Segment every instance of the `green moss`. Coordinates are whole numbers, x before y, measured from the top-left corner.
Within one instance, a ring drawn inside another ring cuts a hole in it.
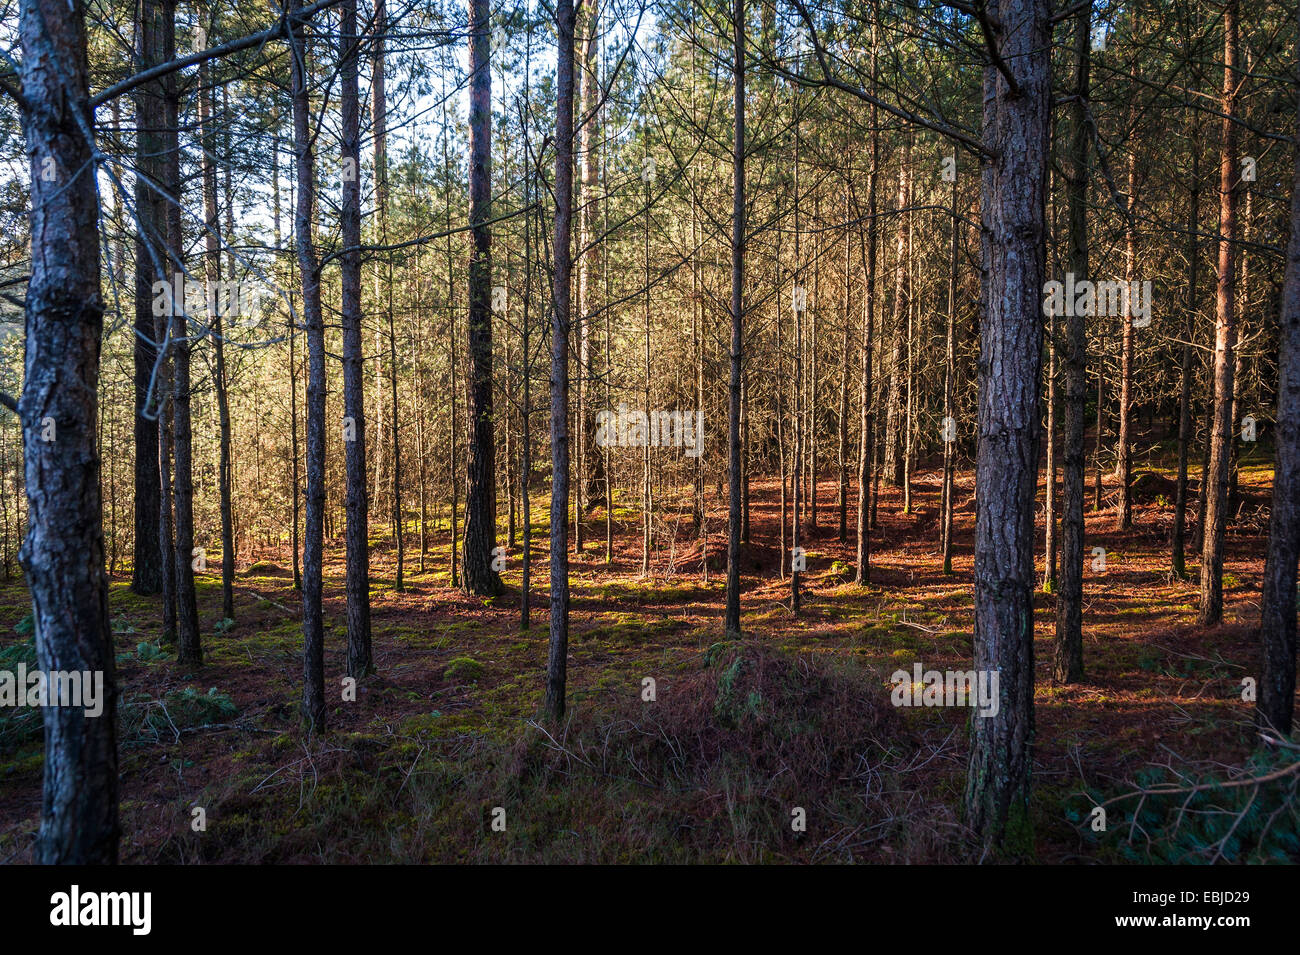
[[[482,676],[485,671],[483,664],[467,656],[461,656],[452,659],[444,672],[444,677],[449,680],[460,683],[476,683]]]
[[[678,622],[666,617],[650,617],[627,613],[603,614],[602,625],[576,634],[578,640],[585,642],[594,640],[623,645],[643,644],[672,633],[681,626]]]

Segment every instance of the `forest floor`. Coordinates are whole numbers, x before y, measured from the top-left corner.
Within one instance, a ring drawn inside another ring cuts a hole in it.
[[[798,617],[789,610],[789,582],[778,578],[778,483],[753,481],[751,540],[744,557],[743,644],[723,643],[725,505],[710,486],[710,577],[706,584],[683,516],[668,577],[673,524],[664,526],[650,577],[640,575],[640,516],[634,505],[615,509],[614,560],[604,563],[604,512],[592,513],[584,553],[571,564],[569,720],[551,733],[535,722],[543,695],[547,647],[545,503],[535,497],[532,628],[520,630],[518,550],[508,559],[503,596],[483,601],[450,588],[446,530],[430,549],[424,574],[408,551],[405,590],[394,590],[394,555],[387,540],[374,541],[371,572],[375,675],[361,681],[354,702],[342,700],[345,617],[341,540],[328,548],[326,591],[328,733],[308,739],[300,729],[301,620],[286,553],[267,556],[236,574],[234,626],[222,624],[218,566],[198,578],[205,665],[191,671],[158,646],[158,599],[133,596],[123,576],[111,582],[110,608],[119,656],[122,852],[124,862],[779,861],[969,861],[981,857],[961,822],[969,709],[894,707],[889,700],[894,670],[971,668],[973,473],[959,474],[952,576],[942,574],[938,548],[939,472],[914,475],[911,513],[901,513],[899,490],[882,488],[869,586],[851,584],[853,495],[847,544],[839,541],[834,479],[822,477],[816,530],[808,535],[804,603]],[[1104,573],[1085,560],[1084,682],[1068,687],[1051,682],[1054,599],[1039,591],[1036,614],[1036,728],[1031,815],[1003,859],[1047,863],[1177,858],[1168,815],[1145,816],[1134,827],[1123,802],[1113,805],[1107,832],[1090,831],[1093,801],[1134,791],[1135,780],[1196,778],[1201,769],[1241,770],[1256,742],[1240,683],[1261,669],[1255,637],[1271,472],[1243,467],[1240,506],[1227,538],[1224,624],[1207,630],[1196,625],[1197,582],[1174,580],[1169,570],[1173,483],[1168,469],[1138,467],[1132,531],[1119,532],[1111,479],[1101,511],[1086,509],[1087,549],[1106,548]],[[28,860],[42,799],[39,715],[27,712],[0,724],[0,862]],[[0,653],[16,660],[31,632],[26,590],[17,580],[0,586]],[[1250,860],[1253,848],[1234,834],[1207,849],[1203,832],[1192,853]],[[654,680],[654,701],[643,700],[646,677]]]

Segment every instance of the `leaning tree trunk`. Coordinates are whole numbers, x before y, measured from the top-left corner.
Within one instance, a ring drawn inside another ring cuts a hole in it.
[[[1281,306],[1276,454],[1270,520],[1270,537],[1263,582],[1261,624],[1264,665],[1257,712],[1261,726],[1287,735],[1291,731],[1295,695],[1297,639],[1297,561],[1300,554],[1300,155],[1296,155],[1291,208],[1291,229]],[[1300,105],[1298,101],[1298,126],[1300,122]]]
[[[339,37],[341,133],[341,285],[340,316],[343,340],[344,410],[345,421],[344,440],[346,483],[346,537],[347,675],[356,679],[371,672],[373,667],[371,641],[368,517],[361,285],[360,115],[358,69],[357,0],[343,0]]]
[[[999,673],[999,707],[995,715],[973,717],[966,803],[969,822],[990,846],[1001,843],[1007,827],[1026,824],[1033,729],[1033,668],[1034,514],[1036,495],[1045,238],[1044,213],[1048,163],[1050,79],[1050,5],[1048,0],[1002,0],[990,11],[996,18],[989,41],[1000,66],[985,67],[983,139],[992,156],[984,161],[982,205],[982,307],[976,500],[974,652],[975,669]]]
[[[473,240],[469,269],[468,365],[470,405],[468,411],[470,435],[463,562],[464,584],[470,593],[488,597],[500,592],[500,578],[493,566],[495,543],[495,443],[493,405],[490,226],[491,204],[490,153],[491,122],[488,0],[470,0],[470,204],[469,217]]]
[[[86,35],[80,3],[69,9],[63,0],[23,0],[19,27],[22,54],[18,69],[23,101],[22,119],[30,163],[31,203],[31,269],[26,298],[25,380],[18,408],[23,427],[29,530],[21,552],[33,608],[37,652],[40,669],[103,674],[103,709],[92,718],[79,706],[44,707],[45,745],[42,815],[33,858],[41,864],[115,864],[119,841],[115,671],[104,560],[99,451],[96,442],[98,380],[103,322],[92,116],[88,94]]]
[[[1220,162],[1220,215],[1215,333],[1213,426],[1207,475],[1205,519],[1202,534],[1199,622],[1206,627],[1221,622],[1223,606],[1222,575],[1230,460],[1230,442],[1234,385],[1234,355],[1236,344],[1235,274],[1236,268],[1236,205],[1240,168],[1237,154],[1239,133],[1235,115],[1236,106],[1238,41],[1237,0],[1228,0],[1224,13],[1224,81],[1221,105],[1222,123]]]
[[[327,727],[324,692],[323,545],[325,498],[325,398],[326,382],[324,330],[320,291],[320,270],[312,234],[315,194],[315,175],[312,145],[305,22],[291,20],[291,88],[297,192],[295,215],[295,235],[302,288],[302,308],[308,348],[305,520],[303,538],[303,582],[304,680],[302,715],[309,731],[320,733]],[[290,0],[289,13],[294,16],[302,7],[302,0]]]
[[[546,716],[556,724],[565,716],[569,606],[567,517],[569,498],[569,398],[568,359],[571,310],[573,167],[574,8],[572,0],[556,0],[556,22],[558,38],[556,91],[557,95],[555,197],[553,268],[550,431],[552,474],[550,518],[550,605],[548,674],[545,701]]]

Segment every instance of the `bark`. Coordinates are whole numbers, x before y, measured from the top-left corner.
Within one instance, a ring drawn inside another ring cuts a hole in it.
[[[1132,447],[1131,424],[1133,344],[1134,326],[1131,311],[1126,305],[1122,331],[1118,433],[1116,449],[1116,472],[1120,485],[1119,526],[1121,530],[1130,529],[1132,522]],[[1136,271],[1136,206],[1137,166],[1136,154],[1131,147],[1128,162],[1128,185],[1125,236],[1125,280],[1132,289]]]
[[[581,251],[578,264],[579,340],[579,413],[583,424],[580,436],[580,485],[578,489],[579,508],[590,507],[600,494],[604,466],[602,450],[596,446],[596,410],[593,395],[596,378],[591,333],[596,314],[595,292],[597,255],[595,245],[597,202],[597,171],[595,144],[599,134],[599,110],[600,88],[597,64],[599,57],[599,13],[597,0],[584,0],[582,26],[574,41],[580,100],[579,114],[583,120],[580,131],[578,153],[581,164],[578,207],[579,232],[578,247]]]
[[[651,336],[650,253],[650,187],[646,182],[644,192],[645,212],[643,219],[643,274],[645,293],[642,301],[644,309],[643,370],[644,376],[643,405],[645,415],[651,415]],[[652,542],[654,511],[652,484],[652,448],[648,439],[642,451],[642,547],[641,576],[648,576],[650,572],[650,554]]]
[[[1289,735],[1293,723],[1297,657],[1297,561],[1300,556],[1300,153],[1294,163],[1290,234],[1281,303],[1276,451],[1270,520],[1269,544],[1264,572],[1260,631],[1264,660],[1258,707],[1258,721],[1262,728]],[[1300,102],[1298,98],[1296,126],[1300,126]]]
[[[550,608],[548,673],[545,705],[546,717],[556,724],[565,717],[569,603],[567,519],[569,496],[569,402],[568,357],[571,316],[571,239],[573,192],[574,32],[575,20],[573,0],[556,0],[556,23],[558,39],[556,92],[557,96],[555,198],[553,266],[550,436],[551,440],[552,476],[550,519]]]
[[[489,3],[485,0],[469,0],[470,72],[470,223],[473,241],[469,266],[468,354],[469,436],[465,532],[463,544],[463,576],[468,592],[482,596],[492,596],[500,592],[501,580],[493,565],[496,535],[495,468],[495,439],[493,405],[491,282],[491,231],[487,222],[491,217],[491,79],[489,57]]]
[[[209,312],[207,317],[214,346],[213,384],[218,416],[218,475],[222,554],[222,597],[223,619],[233,619],[233,583],[234,565],[233,518],[231,496],[231,425],[227,390],[224,345],[225,324],[218,287],[222,277],[221,247],[222,237],[217,202],[217,181],[214,103],[208,64],[200,66],[200,125],[203,148],[200,161],[204,212],[205,279]]]
[[[371,110],[374,144],[374,164],[376,211],[381,244],[388,244],[388,213],[387,116],[385,70],[385,44],[387,25],[385,0],[376,0],[374,8],[371,66]],[[385,302],[385,317],[388,330],[390,379],[389,384],[392,425],[392,518],[396,555],[395,590],[404,591],[405,549],[402,494],[402,469],[398,420],[398,374],[391,260],[386,258],[383,295]],[[423,510],[425,488],[422,481],[420,490]],[[375,280],[378,287],[380,273],[376,268]],[[380,289],[376,286],[376,300],[380,299]],[[424,552],[422,548],[421,557],[423,571]]]
[[[150,382],[154,380],[157,350],[152,288],[154,280],[168,280],[165,264],[166,218],[160,195],[163,115],[162,84],[158,81],[138,86],[135,96],[136,126],[136,173],[134,195],[136,212],[135,249],[135,306],[133,334],[134,410],[133,421],[134,457],[134,528],[132,590],[139,595],[162,593],[164,565],[160,534],[161,508],[159,425],[157,413],[160,403],[156,383],[151,397]],[[156,0],[142,0],[137,38],[138,69],[144,70],[161,62],[161,9]]]
[[[103,673],[104,710],[93,718],[78,706],[43,707],[45,755],[41,822],[33,856],[39,864],[114,864],[118,853],[118,763],[116,747],[116,683],[104,559],[99,451],[96,441],[100,353],[103,324],[92,114],[89,104],[86,35],[81,5],[69,9],[59,0],[23,0],[19,24],[21,57],[17,70],[23,99],[22,122],[30,164],[31,202],[31,269],[26,298],[25,379],[17,410],[22,420],[29,527],[20,555],[32,601],[38,662],[41,669]],[[52,181],[41,173],[53,169]]]
[[[1053,658],[1053,680],[1070,684],[1083,679],[1082,640],[1082,581],[1084,554],[1085,436],[1087,349],[1084,315],[1076,313],[1066,317],[1062,361],[1064,373],[1064,425],[1062,441],[1062,489],[1061,544]],[[1075,17],[1075,42],[1074,96],[1069,113],[1070,135],[1065,173],[1067,198],[1068,238],[1067,270],[1079,281],[1089,275],[1089,254],[1087,230],[1087,199],[1089,180],[1089,146],[1088,109],[1090,58],[1091,4],[1081,9]]]
[[[807,450],[807,438],[804,427],[804,417],[796,400],[796,412],[794,417],[793,478],[793,493],[790,558],[791,562],[791,613],[798,616],[801,606],[801,572],[795,562],[795,556],[800,548],[801,517],[804,505],[802,471],[802,466]],[[803,381],[803,360],[804,346],[803,317],[806,310],[794,308],[795,338],[791,370],[792,381],[799,383]],[[798,245],[798,234],[796,230],[796,249]]]
[[[858,464],[858,491],[855,538],[856,550],[854,584],[864,586],[870,579],[869,498],[871,483],[871,460],[873,451],[871,402],[872,394],[872,358],[876,279],[877,227],[876,223],[879,144],[878,108],[873,102],[871,109],[871,140],[867,186],[867,212],[868,220],[866,241],[860,247],[865,277],[859,374],[860,406]],[[873,99],[876,93],[877,57],[875,39],[877,35],[877,5],[872,5],[872,31],[871,76]]]
[[[741,633],[740,602],[741,491],[740,429],[741,375],[743,348],[743,289],[745,260],[745,212],[744,199],[745,167],[745,80],[744,67],[745,45],[745,0],[733,0],[733,196],[731,254],[731,322],[728,461],[729,489],[728,544],[725,631],[729,637],[738,638]]]
[[[531,487],[532,481],[531,404],[532,353],[530,341],[532,298],[534,214],[524,214],[524,236],[525,248],[521,339],[522,363],[521,454],[520,477],[522,501],[523,539],[521,578],[520,630],[530,629],[531,595],[531,548],[532,542]],[[525,49],[524,94],[525,111],[531,114],[531,94],[532,28],[530,19],[527,31]],[[524,207],[531,205],[532,191],[532,177],[524,176]]]
[[[1236,345],[1236,214],[1240,166],[1238,158],[1239,131],[1236,121],[1238,50],[1237,0],[1229,0],[1224,10],[1224,82],[1221,104],[1220,205],[1214,370],[1214,412],[1207,482],[1205,521],[1202,537],[1199,622],[1204,626],[1213,626],[1221,621],[1223,608],[1222,577],[1230,460],[1230,439],[1234,386],[1234,353]]]
[[[957,209],[957,185],[955,175],[952,187],[951,243],[950,247],[945,359],[944,394],[944,416],[947,429],[945,434],[941,502],[941,546],[944,575],[952,574],[952,526],[954,503],[956,438],[954,393],[955,385],[955,323],[960,225]],[[1055,473],[1049,463],[1049,497],[1051,493],[1051,476]],[[1051,457],[1049,444],[1049,462]]]
[[[1048,160],[1050,80],[1050,7],[1047,0],[1002,0],[990,12],[997,18],[989,39],[1016,86],[996,66],[985,67],[983,138],[995,158],[985,160],[982,187],[982,304],[975,559],[974,661],[976,669],[999,672],[1000,706],[996,715],[971,718],[971,751],[966,796],[968,821],[988,846],[1001,843],[1008,825],[1026,825],[1033,728],[1033,670],[1034,512],[1037,487],[1039,407],[1045,238],[1044,215]]]
[[[837,489],[838,540],[842,543],[847,542],[848,456],[848,432],[850,363],[852,314],[851,307],[851,232],[846,228],[844,235],[844,250],[843,323],[842,358],[837,421]],[[848,204],[846,200],[845,214],[848,219]]]
[[[886,389],[883,476],[886,486],[901,486],[904,478],[904,457],[900,439],[903,395],[903,371],[908,288],[907,273],[907,217],[901,213],[908,207],[910,158],[905,148],[900,168],[896,208],[900,214],[896,219],[897,225],[893,307],[889,330],[889,346],[888,377]]]
[[[360,113],[358,74],[357,0],[344,0],[341,9],[339,41],[342,181],[341,186],[341,237],[343,249],[340,261],[341,288],[340,313],[343,343],[344,415],[354,427],[345,434],[344,447],[346,482],[346,535],[347,675],[358,679],[373,670],[371,639],[368,512],[361,285]]]
[[[291,20],[291,94],[293,115],[296,180],[295,237],[302,290],[302,318],[306,332],[308,352],[305,519],[303,537],[303,582],[304,680],[302,715],[309,731],[319,733],[327,729],[324,692],[323,543],[325,500],[325,400],[326,384],[324,331],[320,287],[320,270],[313,238],[313,221],[315,197],[315,164],[312,143],[305,22]],[[301,9],[303,0],[290,0],[289,12],[291,16]]]
[[[182,302],[178,302],[171,319],[172,391],[173,493],[178,661],[193,668],[202,664],[194,575],[195,547],[193,507],[193,449],[190,360],[191,350],[190,321]],[[173,72],[165,80],[165,150],[164,171],[170,255],[178,270],[182,269],[184,242],[181,211],[181,180],[179,130],[179,97],[177,75]],[[175,57],[175,0],[164,0],[163,56],[169,60]]]
[[[1193,112],[1190,117],[1192,162],[1187,234],[1188,285],[1185,311],[1186,319],[1182,349],[1180,375],[1178,442],[1178,458],[1171,560],[1173,573],[1179,579],[1186,579],[1186,523],[1188,492],[1188,461],[1193,428],[1191,400],[1193,365],[1193,344],[1196,328],[1200,250],[1196,232],[1200,227],[1200,126]]]

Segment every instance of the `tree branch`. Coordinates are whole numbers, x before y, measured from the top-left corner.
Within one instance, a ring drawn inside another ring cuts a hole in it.
[[[121,81],[93,96],[89,102],[93,109],[143,84],[174,72],[253,47],[263,45],[272,40],[287,36],[291,17],[283,12],[276,25],[259,32],[184,57],[159,64]],[[337,4],[341,0],[319,0],[315,4],[302,8],[291,19],[305,21],[319,12]]]

